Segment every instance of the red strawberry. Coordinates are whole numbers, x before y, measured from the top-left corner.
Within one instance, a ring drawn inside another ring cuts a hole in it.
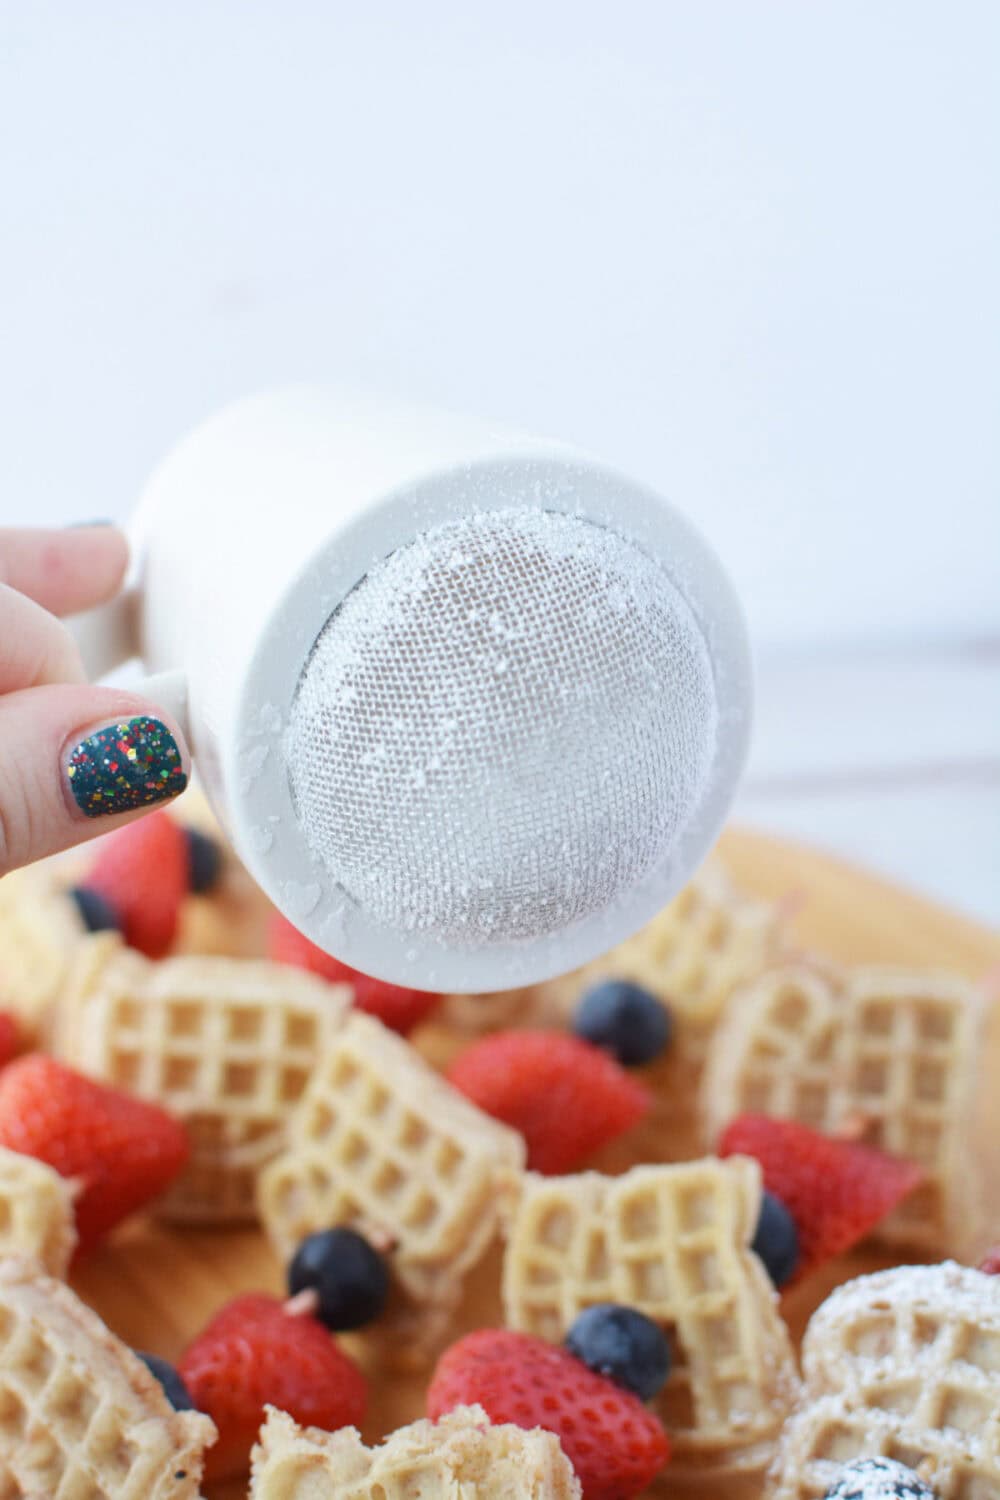
[[[348,982],[354,989],[356,1006],[379,1019],[385,1026],[405,1036],[433,1010],[442,998],[438,994],[396,986],[361,973],[328,954],[303,935],[281,914],[272,914],[268,932],[268,955],[274,960],[306,969],[331,982]]]
[[[184,1128],[162,1108],[88,1078],[49,1057],[35,1053],[12,1062],[0,1074],[0,1145],[46,1162],[65,1177],[78,1180],[81,1188],[75,1202],[76,1223],[81,1249],[87,1249],[129,1215],[163,1192],[186,1164],[190,1148]]]
[[[338,1347],[327,1330],[313,1317],[291,1315],[277,1298],[250,1293],[232,1300],[213,1318],[180,1358],[177,1368],[197,1408],[211,1416],[219,1432],[218,1442],[208,1452],[205,1473],[207,1479],[229,1478],[245,1473],[267,1403],[287,1412],[301,1424],[329,1430],[359,1425],[364,1418],[367,1398],[366,1380],[360,1369]]]
[[[435,1420],[458,1406],[480,1404],[493,1423],[512,1423],[526,1429],[540,1427],[557,1435],[581,1483],[584,1500],[625,1500],[645,1489],[666,1464],[670,1451],[668,1438],[658,1419],[631,1393],[588,1368],[566,1350],[525,1334],[504,1330],[480,1329],[457,1341],[440,1357],[427,1394],[427,1414]]]
[[[4,1067],[12,1058],[16,1056],[20,1046],[20,1030],[16,1018],[6,1011],[0,1011],[0,1068]]]
[[[189,844],[183,827],[161,809],[108,835],[97,851],[84,885],[100,893],[118,913],[126,943],[154,959],[164,956],[176,936],[181,906],[188,889],[189,867]]]
[[[529,1168],[549,1175],[571,1171],[592,1153],[637,1123],[651,1106],[650,1095],[616,1061],[599,1048],[567,1033],[552,1031],[507,1031],[483,1038],[462,1052],[447,1071],[451,1083],[484,1111],[518,1130],[526,1140]]]
[[[925,1175],[919,1165],[852,1141],[829,1138],[797,1122],[747,1114],[731,1122],[718,1145],[720,1156],[740,1154],[756,1158],[762,1164],[764,1187],[784,1204],[796,1224],[801,1258],[790,1283],[858,1243],[914,1189]]]
[[[1000,1243],[992,1247],[980,1263],[978,1269],[985,1274],[994,1275],[1000,1275]]]

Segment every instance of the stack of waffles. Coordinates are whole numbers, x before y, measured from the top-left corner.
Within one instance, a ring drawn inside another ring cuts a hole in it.
[[[156,1208],[162,1216],[183,1223],[228,1223],[253,1221],[258,1175],[283,1147],[288,1116],[302,1094],[317,1058],[325,1055],[350,1006],[351,989],[265,960],[244,960],[211,956],[181,956],[153,962],[125,946],[116,934],[94,934],[83,944],[63,991],[56,1031],[57,1053],[87,1074],[167,1107],[186,1127],[192,1148],[191,1162]]]
[[[926,1180],[879,1229],[881,1239],[934,1253],[977,1238],[976,1185],[970,1149],[984,1008],[981,995],[970,985],[952,976],[870,967],[844,971],[824,962],[772,968],[736,997],[713,1037],[702,1089],[704,1140],[713,1144],[729,1120],[746,1112],[796,1119],[829,1135],[847,1134],[923,1165]]]
[[[927,1480],[940,1500],[989,1500],[1000,1493],[1000,1278],[950,1263],[926,1266],[901,1267],[862,1278],[838,1288],[812,1317],[803,1344],[804,1395],[786,1427],[767,1489],[769,1500],[820,1500],[837,1478],[840,1466],[860,1457],[883,1456],[904,1463]]]
[[[34,1262],[10,1259],[0,1262],[0,1496],[36,1500],[198,1500],[204,1452],[216,1435],[211,1420],[197,1412],[175,1412],[156,1378],[64,1284],[40,1274]]]
[[[501,1172],[524,1163],[522,1137],[479,1111],[441,1078],[407,1043],[369,1016],[354,1011],[324,1051],[287,1125],[287,1148],[260,1174],[258,1198],[261,1219],[281,1260],[287,1260],[303,1237],[335,1224],[359,1228],[390,1252],[399,1298],[378,1329],[384,1351],[401,1363],[423,1363],[441,1340],[461,1296],[463,1276],[485,1255],[498,1227],[497,1182]]]
[[[668,1383],[654,1404],[674,1445],[669,1480],[696,1479],[722,1486],[727,1494],[756,1493],[784,1421],[798,1395],[798,1379],[790,1340],[771,1284],[750,1245],[759,1214],[761,1187],[759,1166],[747,1158],[637,1167],[617,1179],[593,1173],[551,1179],[529,1174],[507,1179],[503,1303],[509,1327],[560,1342],[577,1315],[587,1306],[608,1302],[634,1307],[658,1323],[673,1341],[673,1363]]]

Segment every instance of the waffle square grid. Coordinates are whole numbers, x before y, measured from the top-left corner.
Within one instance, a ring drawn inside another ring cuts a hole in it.
[[[306,1087],[312,1068],[347,1013],[352,998],[349,986],[328,984],[312,975],[262,960],[235,960],[212,956],[177,956],[153,965],[112,938],[91,939],[64,1004],[62,1051],[76,1066],[105,1081],[163,1105],[184,1122],[192,1145],[191,1163],[157,1208],[165,1217],[213,1222],[253,1218],[257,1174],[284,1144],[286,1122]]]
[[[714,1144],[728,1121],[744,1111],[794,1119],[829,1134],[849,1133],[872,1145],[920,1162],[928,1176],[879,1229],[881,1239],[934,1251],[949,1242],[971,1213],[973,1194],[966,1148],[977,1085],[977,1043],[982,1009],[972,987],[954,978],[873,967],[841,972],[829,966],[798,964],[770,970],[739,996],[713,1040],[702,1085],[702,1115],[705,1144]]]
[[[279,1253],[286,1257],[304,1235],[333,1224],[360,1223],[374,1228],[394,1245],[395,1272],[411,1296],[431,1300],[455,1296],[457,1278],[480,1258],[496,1229],[495,1176],[499,1168],[520,1166],[524,1146],[519,1135],[485,1116],[447,1084],[408,1045],[371,1018],[355,1012],[335,1036],[289,1122],[289,1148],[263,1173],[258,1191],[262,1217]]]
[[[678,1457],[750,1450],[772,1442],[797,1390],[793,1357],[766,1278],[748,1248],[759,1205],[760,1169],[746,1158],[637,1168],[614,1180],[593,1173],[559,1179],[528,1177],[512,1188],[504,1273],[504,1304],[509,1326],[555,1341],[562,1338],[578,1312],[596,1303],[610,1301],[635,1306],[666,1328],[674,1347],[673,1372],[656,1406],[675,1443]]]
[[[803,1346],[808,1395],[787,1426],[768,1492],[774,1500],[821,1500],[841,1464],[862,1455],[890,1457],[926,1474],[941,1500],[991,1500],[1000,1490],[1000,1282],[968,1268],[948,1263],[926,1267],[902,1267],[860,1279],[838,1289],[813,1317]]]
[[[29,1262],[8,1261],[0,1279],[0,1450],[0,1495],[6,1500],[21,1496],[45,1496],[55,1500],[194,1500],[198,1493],[202,1450],[214,1433],[211,1423],[198,1413],[174,1413],[160,1389],[134,1356],[111,1336],[97,1318],[63,1285],[38,1275]]]

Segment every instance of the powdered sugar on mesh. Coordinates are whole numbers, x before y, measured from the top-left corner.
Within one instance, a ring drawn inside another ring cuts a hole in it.
[[[283,743],[293,796],[308,841],[334,878],[371,918],[392,928],[436,936],[445,944],[475,947],[545,936],[609,905],[660,862],[693,813],[715,752],[717,713],[710,658],[694,615],[663,569],[630,542],[581,518],[540,510],[484,512],[428,532],[372,569],[326,624],[304,669]]]

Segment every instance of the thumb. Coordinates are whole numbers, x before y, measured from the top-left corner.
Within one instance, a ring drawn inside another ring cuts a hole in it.
[[[191,759],[176,721],[135,694],[107,688],[70,684],[29,688],[0,697],[0,874],[106,832],[179,794],[187,785]]]

